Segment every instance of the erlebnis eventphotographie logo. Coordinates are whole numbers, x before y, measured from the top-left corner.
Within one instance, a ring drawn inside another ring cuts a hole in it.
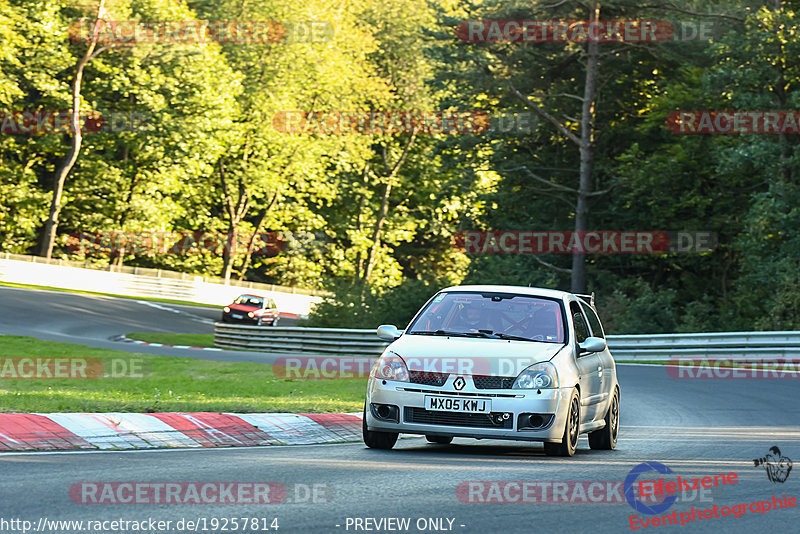
[[[763,466],[767,473],[769,480],[774,483],[783,483],[788,478],[792,468],[792,461],[787,457],[782,455],[778,446],[774,446],[769,449],[768,453],[765,457],[753,459],[755,467]]]

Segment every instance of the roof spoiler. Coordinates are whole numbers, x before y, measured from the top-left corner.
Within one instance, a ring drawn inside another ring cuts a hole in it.
[[[593,291],[590,295],[582,294],[574,294],[578,297],[589,303],[591,307],[595,308],[595,294]]]

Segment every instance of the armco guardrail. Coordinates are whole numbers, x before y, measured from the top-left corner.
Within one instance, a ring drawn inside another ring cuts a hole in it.
[[[265,352],[305,352],[327,354],[378,356],[389,343],[378,338],[375,330],[296,327],[265,327],[220,323],[216,323],[214,341],[215,347],[246,349]]]
[[[607,342],[616,360],[666,360],[673,357],[781,358],[800,357],[800,331],[781,331],[777,332],[748,332],[630,335],[607,336]],[[364,355],[377,356],[389,343],[378,338],[374,329],[344,329],[289,327],[263,327],[215,323],[215,346],[223,348],[239,348],[267,352],[301,352],[348,355]]]
[[[313,306],[323,299],[319,292],[258,283],[233,281],[224,285],[220,280],[167,271],[126,267],[119,271],[100,270],[95,266],[62,260],[47,261],[43,258],[0,253],[0,281],[123,295],[172,299],[221,306],[229,303],[241,293],[254,293],[274,299],[281,312],[299,315],[307,315]]]
[[[800,358],[800,331],[776,331],[774,332],[736,332],[636,335],[624,335],[608,336],[608,344],[616,360],[664,360],[675,357],[687,357],[702,358],[715,357],[738,358]]]

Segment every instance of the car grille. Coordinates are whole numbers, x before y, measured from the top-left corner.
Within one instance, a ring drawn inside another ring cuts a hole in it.
[[[409,371],[409,379],[411,383],[433,386],[443,386],[449,377],[449,373],[441,373],[425,371]]]
[[[472,377],[476,389],[511,389],[516,377],[488,376],[483,376],[475,375]]]
[[[502,424],[494,424],[492,416],[498,415],[502,416],[502,412],[498,413],[494,412],[490,414],[478,414],[451,412],[429,411],[423,408],[413,407],[406,407],[404,410],[404,421],[408,423],[414,423],[433,424],[447,426],[478,427],[483,428],[500,428],[511,429],[513,424],[512,418],[502,420]]]
[[[246,322],[250,322],[257,321],[257,319],[251,318],[247,316],[246,312],[242,315],[241,312],[235,312],[237,313],[244,316],[241,318],[236,318],[232,316],[232,314],[227,316],[227,320],[236,322],[237,321]]]
[[[497,398],[520,398],[524,396],[523,394],[518,395],[514,393],[507,394],[505,393],[490,393],[484,392],[478,393],[459,391],[453,391],[429,389],[405,387],[398,387],[397,391],[404,391],[416,393],[427,393],[439,395],[444,395],[474,397],[480,397],[484,398],[488,397]]]

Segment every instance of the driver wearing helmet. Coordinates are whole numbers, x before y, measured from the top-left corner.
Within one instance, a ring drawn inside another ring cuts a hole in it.
[[[482,310],[476,306],[464,306],[457,314],[452,326],[462,331],[477,332],[478,330],[487,328],[484,319]]]

